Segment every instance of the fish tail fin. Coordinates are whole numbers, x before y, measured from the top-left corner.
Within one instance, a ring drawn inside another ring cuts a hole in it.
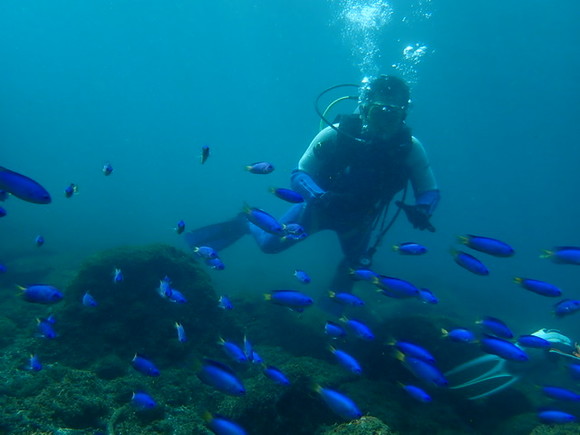
[[[449,331],[444,328],[440,328],[442,329],[440,330],[442,335],[442,337],[447,337],[449,335]]]
[[[272,295],[268,293],[265,293],[264,296],[264,300],[269,301],[273,300],[272,299]]]
[[[514,277],[513,281],[517,284],[521,284],[523,282],[523,278],[519,277]]]
[[[400,248],[399,245],[393,245],[392,248],[392,250],[396,252],[399,251]]]
[[[458,243],[466,245],[468,243],[469,239],[469,237],[465,236],[457,236],[457,241]]]
[[[402,362],[406,361],[405,360],[405,356],[402,352],[397,350],[394,355],[396,359]]]
[[[550,250],[542,250],[542,254],[540,254],[540,258],[551,258],[554,254],[554,252]]]
[[[204,411],[202,415],[202,419],[207,423],[211,422],[213,419],[213,418],[212,414],[208,411]]]

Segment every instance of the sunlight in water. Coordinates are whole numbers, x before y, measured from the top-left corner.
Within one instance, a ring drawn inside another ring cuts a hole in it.
[[[378,74],[379,68],[377,64],[377,60],[379,55],[378,40],[382,29],[387,26],[391,19],[393,11],[391,6],[386,0],[343,0],[340,2],[341,10],[339,17],[343,24],[343,37],[351,46],[353,56],[360,70],[362,76],[373,76]]]

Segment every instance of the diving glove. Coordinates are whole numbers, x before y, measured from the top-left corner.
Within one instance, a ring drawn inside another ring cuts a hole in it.
[[[428,212],[429,210],[429,206],[424,204],[413,205],[409,205],[404,203],[398,200],[395,204],[399,207],[404,211],[408,220],[413,226],[415,228],[420,230],[424,230],[426,229],[431,232],[435,232],[436,230],[434,226],[429,222],[430,216]]]

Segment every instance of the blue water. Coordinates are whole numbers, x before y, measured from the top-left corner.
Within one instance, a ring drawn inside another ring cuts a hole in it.
[[[319,126],[312,102],[319,92],[337,83],[359,83],[366,73],[400,74],[412,83],[412,109],[407,122],[427,149],[443,198],[434,216],[435,234],[417,232],[401,217],[389,233],[375,259],[375,269],[431,288],[442,299],[437,309],[469,322],[485,314],[501,317],[522,333],[553,326],[580,340],[580,327],[575,318],[555,319],[551,312],[552,301],[526,292],[511,283],[512,276],[527,276],[555,283],[571,298],[580,297],[577,266],[560,266],[538,258],[542,250],[561,245],[580,245],[578,194],[580,182],[578,56],[580,7],[576,2],[506,1],[303,1],[291,2],[217,0],[210,2],[176,1],[5,1],[0,4],[0,164],[39,180],[54,196],[51,206],[34,205],[12,198],[3,204],[9,214],[1,220],[0,261],[18,274],[43,265],[71,270],[88,255],[110,247],[160,242],[185,247],[172,229],[181,218],[189,229],[230,218],[247,202],[279,216],[287,207],[268,192],[270,186],[289,186],[289,175]],[[262,254],[249,237],[222,254],[228,269],[211,275],[216,288],[227,293],[256,294],[296,284],[291,273],[297,268],[308,270],[321,293],[340,258],[334,234],[322,233],[277,256]],[[513,245],[518,254],[511,259],[484,258],[493,273],[484,279],[456,267],[449,253],[457,235],[468,233],[497,237]],[[396,257],[389,245],[411,240],[430,246],[430,254],[420,258]],[[260,160],[271,161],[277,169],[268,176],[251,175],[242,166]],[[425,47],[426,54],[414,62],[401,55],[405,47]],[[198,161],[202,144],[211,146],[211,157],[203,167]],[[79,194],[67,200],[62,192],[71,181],[79,186]],[[106,178],[100,170],[108,160],[115,172]],[[414,310],[397,303],[382,307],[386,310]],[[47,239],[44,248],[33,246],[38,233]],[[380,15],[374,26],[363,13],[370,11]]]

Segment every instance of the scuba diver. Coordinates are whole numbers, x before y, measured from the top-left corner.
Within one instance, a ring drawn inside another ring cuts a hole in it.
[[[334,291],[350,292],[354,282],[349,275],[350,269],[370,268],[373,256],[382,238],[402,209],[415,229],[434,231],[430,218],[440,198],[439,190],[423,146],[412,134],[405,122],[410,102],[409,86],[401,79],[391,75],[381,75],[372,79],[363,81],[363,85],[339,85],[323,91],[317,98],[316,111],[327,126],[315,136],[291,175],[291,188],[304,197],[304,202],[293,205],[279,221],[282,225],[297,224],[307,235],[326,229],[336,232],[344,256],[337,269],[331,287]],[[302,237],[285,237],[266,231],[250,222],[245,214],[241,213],[233,220],[200,228],[186,234],[186,240],[190,246],[208,245],[219,251],[249,232],[253,235],[262,251],[268,253],[277,253],[297,243]],[[356,86],[359,95],[342,98],[358,101],[356,113],[339,116],[333,124],[318,109],[318,101],[326,92],[341,86]],[[404,191],[402,201],[397,201],[398,209],[389,224],[385,225],[388,206],[396,194]],[[415,195],[415,204],[405,204],[404,200],[409,180]]]
[[[484,355],[462,364],[445,373],[449,383],[449,388],[459,391],[469,399],[474,400],[491,396],[507,388],[520,380],[525,379],[544,384],[548,381],[549,376],[559,376],[558,372],[551,368],[564,358],[576,364],[580,364],[580,347],[568,337],[562,334],[559,330],[543,328],[530,335],[546,340],[550,343],[549,347],[543,348],[526,348],[526,352],[529,358],[527,362],[511,362],[493,354]]]

